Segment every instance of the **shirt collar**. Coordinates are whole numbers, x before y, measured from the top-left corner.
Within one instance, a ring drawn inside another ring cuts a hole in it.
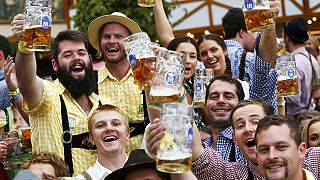
[[[66,90],[66,89],[62,83],[61,85],[61,83],[57,78],[54,82],[55,86],[56,84],[58,94],[60,95],[64,93]]]
[[[229,39],[230,40],[225,40],[225,45],[226,43],[227,47],[232,46],[238,47],[242,47],[242,46],[238,41]]]
[[[219,133],[221,135],[229,139],[232,139],[232,135],[233,129],[230,125],[229,127]]]
[[[115,79],[111,74],[107,67],[104,65],[98,72],[98,84],[102,83],[107,77],[111,77]],[[130,68],[127,74],[121,81],[122,81],[128,77],[132,74],[133,74],[132,68]]]

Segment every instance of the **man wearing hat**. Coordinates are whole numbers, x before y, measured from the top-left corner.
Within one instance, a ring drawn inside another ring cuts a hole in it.
[[[168,180],[172,179],[177,180],[183,180],[187,179],[189,180],[193,180],[197,179],[193,174],[191,171],[185,173],[175,174],[170,174],[161,172],[156,169],[156,161],[152,159],[148,156],[147,155],[143,149],[137,149],[132,151],[127,161],[122,168],[119,169],[113,172],[106,177],[105,180],[140,180],[144,179],[153,180]]]
[[[139,147],[140,147],[144,130],[143,96],[137,85],[134,82],[133,73],[126,55],[124,47],[124,39],[130,35],[142,31],[136,22],[119,12],[115,12],[109,15],[100,16],[91,22],[88,28],[88,34],[90,42],[94,48],[100,52],[105,62],[105,66],[98,71],[98,94],[103,97],[107,97],[119,107],[127,116],[129,120],[131,130],[130,137],[131,137],[127,144],[127,151],[130,151]]]
[[[293,54],[295,58],[297,71],[298,71],[299,95],[295,96],[291,96],[286,99],[287,105],[287,115],[297,115],[305,111],[310,109],[314,109],[315,105],[311,97],[311,92],[313,75],[316,80],[320,78],[320,72],[319,67],[315,58],[309,54],[305,48],[304,43],[309,38],[308,33],[308,27],[305,21],[301,18],[297,18],[288,22],[284,24],[284,40],[286,47],[287,51]]]

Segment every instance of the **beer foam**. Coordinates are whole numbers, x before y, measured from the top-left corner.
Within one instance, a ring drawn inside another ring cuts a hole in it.
[[[170,96],[180,94],[178,90],[169,88],[164,88],[166,89],[151,89],[150,94],[150,96]]]

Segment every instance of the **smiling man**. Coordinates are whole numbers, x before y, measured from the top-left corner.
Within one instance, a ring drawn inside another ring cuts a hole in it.
[[[145,127],[144,124],[143,95],[137,84],[134,83],[134,76],[124,48],[124,39],[134,33],[141,32],[139,25],[134,21],[126,16],[126,15],[119,12],[113,12],[112,14],[100,16],[91,22],[88,28],[88,34],[90,42],[94,48],[100,52],[104,60],[105,64],[98,72],[98,94],[102,97],[108,98],[125,113],[129,121],[129,125],[132,130],[130,133],[130,139],[127,144],[127,152],[140,147]]]
[[[319,178],[319,148],[311,148],[306,151],[306,144],[302,140],[299,124],[296,120],[291,117],[279,116],[272,116],[264,118],[260,121],[256,131],[257,155],[256,159],[262,172],[266,179],[273,180],[314,180]],[[304,158],[301,163],[308,165],[306,166],[301,164],[300,159]]]
[[[112,172],[118,169],[123,167],[128,158],[126,154],[125,147],[126,141],[130,140],[129,139],[129,126],[128,121],[123,112],[118,108],[112,105],[102,105],[97,108],[92,114],[88,121],[89,134],[90,138],[90,142],[97,147],[97,159],[95,165],[90,168],[79,175],[78,178],[83,178],[88,179],[99,180],[103,179],[107,176]]]
[[[86,35],[78,31],[62,31],[56,37],[52,47],[52,64],[58,78],[55,82],[50,82],[39,78],[36,74],[36,61],[34,52],[30,52],[24,48],[22,42],[19,42],[19,49],[16,56],[16,75],[19,89],[24,98],[24,103],[23,108],[29,115],[30,119],[32,150],[33,153],[47,152],[54,152],[64,159],[68,165],[71,175],[76,175],[94,164],[96,156],[91,153],[89,144],[82,143],[88,136],[87,123],[86,119],[99,104],[109,104],[111,102],[94,94],[93,90],[95,86],[91,57],[88,53],[88,39]],[[23,29],[24,19],[24,15],[19,14],[14,17],[12,24],[12,31],[17,38],[21,40]]]

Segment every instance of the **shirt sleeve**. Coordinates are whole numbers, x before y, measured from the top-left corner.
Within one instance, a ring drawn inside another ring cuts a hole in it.
[[[210,148],[205,148],[204,151],[200,157],[192,163],[192,171],[198,179],[206,180],[217,179],[247,179],[248,175],[248,172],[247,167],[238,163],[233,163],[224,161],[218,154],[218,153]]]

